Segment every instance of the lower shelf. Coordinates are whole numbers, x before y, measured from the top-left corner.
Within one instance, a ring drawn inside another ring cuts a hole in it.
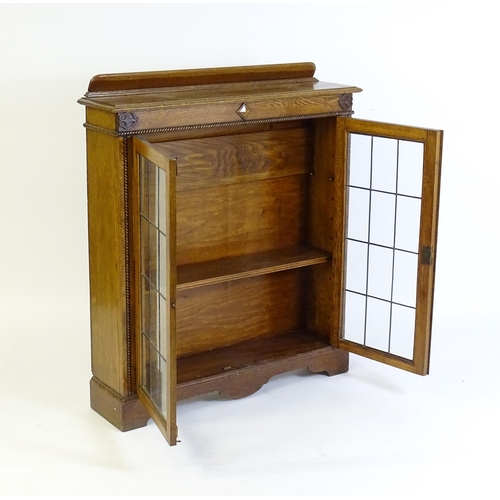
[[[236,398],[247,396],[257,391],[273,376],[293,370],[306,367],[313,372],[324,372],[331,375],[347,372],[348,368],[348,352],[330,347],[319,335],[307,330],[300,330],[278,336],[250,341],[233,346],[184,357],[178,359],[177,368],[178,372],[177,399],[181,400],[212,392],[219,392],[227,397]]]

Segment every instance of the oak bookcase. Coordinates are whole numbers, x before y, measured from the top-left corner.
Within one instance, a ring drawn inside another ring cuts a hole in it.
[[[254,393],[274,375],[301,368],[333,375],[347,371],[349,351],[423,375],[428,373],[437,228],[442,132],[352,119],[352,97],[360,88],[317,81],[313,62],[259,66],[100,75],[93,78],[81,102],[86,108],[91,326],[92,356],[91,407],[122,431],[144,426],[152,416],[171,446],[177,441],[176,402],[214,390],[233,398]]]

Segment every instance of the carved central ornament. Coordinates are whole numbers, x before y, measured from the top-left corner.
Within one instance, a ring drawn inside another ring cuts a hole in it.
[[[238,115],[243,119],[245,119],[249,112],[249,109],[245,102],[243,103],[237,111]]]

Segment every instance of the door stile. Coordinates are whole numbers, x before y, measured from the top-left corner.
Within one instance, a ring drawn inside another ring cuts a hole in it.
[[[177,270],[176,245],[176,225],[177,221],[176,204],[176,184],[177,160],[169,160],[168,165],[166,190],[168,203],[166,204],[167,208],[168,226],[168,238],[170,250],[168,265],[168,276],[167,281],[170,313],[170,334],[168,337],[168,347],[167,356],[170,362],[170,368],[167,380],[167,426],[165,436],[170,445],[175,445],[177,441],[178,430],[176,420],[177,396],[177,363],[176,308]]]
[[[416,315],[414,355],[415,372],[422,375],[429,374],[431,332],[432,328],[433,304],[433,295],[435,279],[436,251],[438,224],[439,201],[443,132],[428,130],[424,150],[424,156],[421,219],[419,246],[420,250],[417,286],[417,301],[420,305]]]
[[[177,397],[176,314],[175,306],[177,277],[176,252],[176,211],[175,207],[176,181],[176,160],[170,160],[154,149],[154,145],[134,137],[134,165],[140,186],[137,204],[140,208],[136,231],[138,237],[140,250],[135,263],[136,274],[139,278],[136,306],[137,313],[137,364],[138,368],[137,385],[138,396],[170,445],[175,445],[177,441],[176,411]]]
[[[333,216],[333,229],[332,256],[333,274],[332,279],[333,295],[332,318],[331,346],[338,348],[342,334],[344,321],[344,303],[343,296],[345,272],[346,268],[345,261],[345,233],[347,225],[347,213],[346,209],[348,204],[346,187],[347,183],[347,150],[348,146],[347,135],[345,120],[338,117],[336,118],[334,175],[333,180],[334,184],[333,197],[331,201],[334,205]]]

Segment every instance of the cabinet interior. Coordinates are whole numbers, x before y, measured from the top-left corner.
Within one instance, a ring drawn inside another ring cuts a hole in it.
[[[328,199],[333,166],[316,153],[324,128],[317,125],[317,120],[301,120],[248,127],[241,126],[227,135],[221,130],[205,130],[202,137],[154,137],[154,148],[167,158],[176,160],[176,254],[177,258],[176,333],[179,384],[232,371],[249,365],[328,346],[331,333],[331,296],[325,283],[331,282],[332,265],[331,246],[331,204],[323,203]],[[334,118],[322,119],[334,126]]]

